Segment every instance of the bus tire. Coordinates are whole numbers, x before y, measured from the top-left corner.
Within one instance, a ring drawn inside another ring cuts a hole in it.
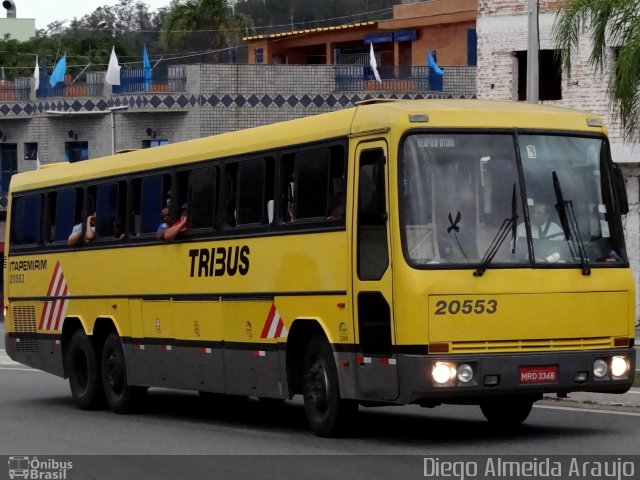
[[[71,392],[75,402],[80,409],[87,410],[94,410],[104,407],[106,403],[102,386],[101,373],[98,355],[94,346],[89,337],[80,329],[75,332],[71,338],[67,351],[66,360],[66,364]]]
[[[532,409],[533,404],[533,400],[526,398],[507,398],[505,399],[497,399],[485,402],[480,404],[481,411],[487,420],[492,424],[501,428],[512,428],[523,422],[529,415]]]
[[[337,371],[331,347],[323,335],[316,335],[309,343],[305,352],[303,367],[303,377],[302,382],[303,388],[304,406],[308,422],[313,432],[320,437],[330,437],[339,436],[346,433],[347,428],[357,413],[358,406],[356,402],[339,398],[340,394]]]
[[[126,364],[121,339],[115,332],[111,332],[105,341],[102,351],[102,376],[103,386],[107,402],[113,412],[123,414],[130,413],[139,407],[146,393],[146,387],[130,386],[127,380]]]

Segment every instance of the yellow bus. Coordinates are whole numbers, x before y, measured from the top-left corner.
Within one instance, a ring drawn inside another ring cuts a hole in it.
[[[478,404],[489,421],[500,427],[523,422],[542,395],[586,391],[621,393],[631,388],[634,371],[634,284],[626,255],[621,216],[628,208],[622,178],[611,158],[602,118],[590,113],[537,105],[469,100],[369,101],[350,109],[73,164],[59,164],[14,176],[11,182],[5,270],[6,348],[11,359],[68,379],[77,406],[88,410],[106,405],[120,414],[140,406],[149,386],[199,391],[208,400],[243,397],[286,400],[301,393],[310,428],[320,436],[341,434],[360,406],[401,405]]]

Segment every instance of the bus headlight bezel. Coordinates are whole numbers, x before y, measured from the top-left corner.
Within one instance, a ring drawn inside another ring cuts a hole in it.
[[[593,373],[594,377],[599,379],[603,378],[607,375],[608,371],[608,364],[603,358],[597,358],[593,363]]]
[[[474,376],[474,372],[472,367],[466,363],[462,363],[457,368],[457,377],[456,375],[458,381],[465,384],[470,382]]]

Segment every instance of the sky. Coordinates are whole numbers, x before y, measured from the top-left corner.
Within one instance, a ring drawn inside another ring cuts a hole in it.
[[[36,29],[44,29],[53,21],[71,20],[74,18],[80,18],[87,14],[92,13],[98,7],[107,5],[112,6],[118,3],[117,0],[13,0],[16,6],[16,18],[35,18]],[[153,11],[170,4],[170,0],[143,0],[149,7]],[[0,18],[6,17],[6,10],[1,9]]]

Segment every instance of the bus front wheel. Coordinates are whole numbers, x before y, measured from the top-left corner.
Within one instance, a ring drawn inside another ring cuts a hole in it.
[[[305,352],[303,374],[303,392],[305,412],[312,431],[317,435],[323,437],[337,436],[344,433],[346,428],[357,412],[358,404],[353,401],[340,398],[337,369],[335,364],[331,347],[323,336],[316,336],[310,341]]]
[[[99,367],[98,355],[94,346],[89,337],[85,334],[83,330],[77,330],[73,335],[68,346],[66,358],[66,364],[71,392],[75,402],[80,409],[87,410],[91,410],[100,408],[105,406],[104,395],[102,387],[100,365]]]
[[[111,333],[107,338],[103,346],[102,359],[102,378],[105,395],[108,403],[112,411],[116,413],[129,413],[139,406],[146,392],[146,387],[130,386],[127,381],[126,364],[121,340],[116,333]]]
[[[526,398],[507,398],[503,399],[496,399],[480,404],[481,411],[485,417],[490,423],[502,428],[515,427],[524,421],[529,415],[532,409],[533,404],[533,400]]]

